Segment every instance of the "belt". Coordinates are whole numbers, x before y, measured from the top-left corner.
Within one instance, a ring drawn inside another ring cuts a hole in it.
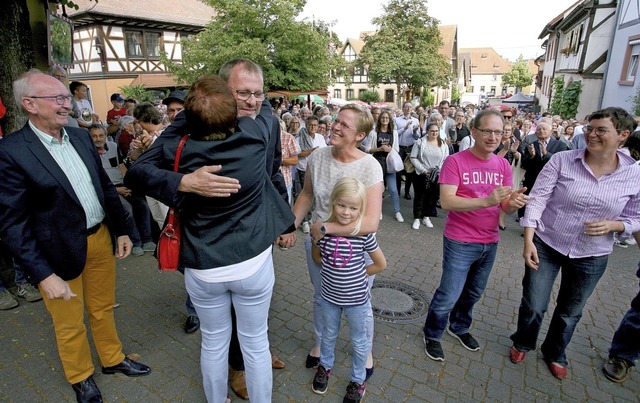
[[[87,229],[86,230],[85,232],[87,236],[89,236],[95,234],[100,228],[102,224],[103,223],[100,223]]]

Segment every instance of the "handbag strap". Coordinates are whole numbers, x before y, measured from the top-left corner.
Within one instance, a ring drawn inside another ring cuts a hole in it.
[[[181,156],[182,151],[189,136],[189,134],[185,134],[181,139],[178,146],[176,153],[176,157],[174,163],[174,172],[178,172],[179,165],[179,161]]]
[[[178,172],[179,164],[180,157],[183,149],[189,136],[188,133],[181,138],[176,153],[176,157],[174,163],[174,172]],[[175,217],[176,211],[174,207],[170,206],[169,208],[167,225],[173,227],[175,224]]]

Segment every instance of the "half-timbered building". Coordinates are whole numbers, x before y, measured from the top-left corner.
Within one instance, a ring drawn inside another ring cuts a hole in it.
[[[169,60],[178,62],[182,60],[181,38],[196,34],[204,29],[214,16],[214,10],[200,0],[100,0],[99,2],[87,0],[73,0],[80,6],[78,10],[67,9],[68,17],[74,22],[74,66],[69,72],[69,79],[85,82],[90,88],[91,98],[95,110],[104,120],[107,110],[112,108],[109,98],[112,93],[121,92],[121,87],[142,84],[148,89],[171,90],[177,86],[176,78],[169,73],[167,67],[160,61],[161,52],[165,52]]]
[[[556,76],[563,76],[565,85],[575,81],[580,81],[582,88],[579,99],[577,118],[582,119],[588,114],[600,108],[600,102],[604,75],[611,56],[611,40],[616,24],[616,0],[583,0],[575,3],[547,24],[540,35],[539,39],[545,39],[546,55],[540,90],[540,104],[543,109],[547,109],[554,95],[553,81]]]

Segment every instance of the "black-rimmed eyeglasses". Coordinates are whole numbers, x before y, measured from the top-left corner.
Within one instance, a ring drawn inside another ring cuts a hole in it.
[[[233,89],[236,93],[239,100],[245,101],[249,99],[252,95],[254,96],[256,100],[260,101],[264,99],[265,97],[265,93],[261,91],[257,91],[253,92],[248,90],[237,90]]]
[[[502,136],[504,133],[505,132],[501,130],[497,130],[481,129],[479,128],[475,130],[481,133],[482,133],[483,137],[488,137],[492,135],[498,136]]]
[[[600,137],[604,136],[604,135],[610,131],[609,129],[602,127],[595,128],[589,125],[584,125],[583,130],[584,134],[590,134],[590,133],[595,131],[595,134]]]

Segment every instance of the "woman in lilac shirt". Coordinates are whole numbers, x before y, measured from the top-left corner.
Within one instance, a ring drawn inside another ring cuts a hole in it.
[[[524,359],[527,352],[535,349],[542,322],[549,303],[551,291],[558,273],[562,272],[557,302],[545,340],[541,347],[543,357],[552,375],[559,379],[566,378],[568,363],[565,350],[581,317],[583,308],[606,268],[608,256],[612,251],[614,232],[625,238],[640,229],[640,168],[633,159],[618,149],[633,130],[634,119],[622,108],[607,108],[593,113],[584,129],[587,149],[560,152],[554,155],[540,173],[532,190],[526,212],[521,224],[524,228],[524,248],[523,255],[526,264],[523,282],[523,295],[519,311],[517,331],[511,336],[513,343],[510,352],[510,360],[518,365]]]

